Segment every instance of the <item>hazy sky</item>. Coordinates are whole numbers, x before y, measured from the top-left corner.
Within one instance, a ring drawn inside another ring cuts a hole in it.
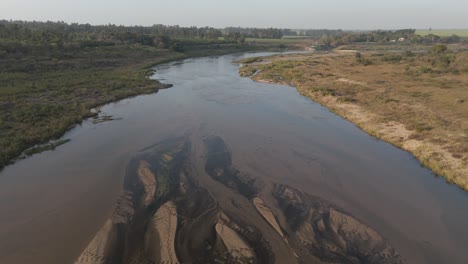
[[[299,28],[327,28],[360,29],[433,28],[468,28],[468,0],[322,0],[318,1],[310,0],[169,0],[55,0],[0,0],[0,19],[41,20],[46,20],[98,24],[148,25],[159,24],[190,26],[211,26],[215,27],[236,26]]]

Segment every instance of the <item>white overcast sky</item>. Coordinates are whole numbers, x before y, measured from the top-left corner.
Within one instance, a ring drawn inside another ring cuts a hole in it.
[[[161,24],[188,26],[210,26],[217,27],[234,26],[300,28],[382,29],[415,28],[468,28],[468,0],[305,0],[238,0],[234,1],[216,0],[136,0],[130,1],[114,0],[0,0],[0,19],[27,20],[46,20],[98,24],[148,25]]]

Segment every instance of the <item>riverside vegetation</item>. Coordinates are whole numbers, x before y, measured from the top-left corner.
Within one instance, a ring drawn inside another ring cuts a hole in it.
[[[414,52],[410,51],[412,45],[394,45],[394,51],[391,45],[366,44],[364,45],[343,46],[331,52],[300,55],[282,55],[244,60],[240,72],[242,76],[249,76],[258,81],[284,84],[295,86],[300,93],[327,107],[332,111],[356,124],[363,130],[376,137],[391,143],[412,153],[423,165],[468,191],[468,51],[463,43],[448,47],[440,44],[416,47],[426,51]],[[349,50],[364,46],[365,50]]]
[[[94,115],[90,109],[109,102],[136,95],[154,92],[165,86],[148,78],[152,67],[156,64],[189,57],[220,54],[250,50],[264,50],[278,48],[278,44],[261,43],[251,46],[230,31],[226,36],[226,40],[219,40],[224,33],[214,28],[204,28],[155,25],[151,27],[127,27],[111,25],[101,26],[92,26],[88,24],[68,24],[61,22],[42,22],[0,21],[0,169],[22,154],[27,155],[49,149],[53,149],[66,141],[58,141],[47,144],[50,139],[57,139],[73,126],[87,117]]]

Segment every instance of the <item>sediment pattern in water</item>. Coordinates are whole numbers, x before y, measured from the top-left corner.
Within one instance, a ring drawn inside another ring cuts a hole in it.
[[[263,181],[239,171],[233,163],[229,149],[220,137],[214,136],[203,138],[198,142],[202,149],[193,147],[192,136],[165,140],[141,151],[129,164],[124,184],[124,192],[116,204],[114,213],[92,240],[75,263],[80,264],[141,263],[402,263],[400,256],[382,236],[372,228],[331,203],[283,184]]]

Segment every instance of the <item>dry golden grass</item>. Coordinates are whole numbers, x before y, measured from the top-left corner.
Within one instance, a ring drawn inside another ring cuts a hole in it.
[[[345,53],[339,52],[320,54],[295,55],[289,60],[284,56],[275,56],[262,59],[262,63],[254,62],[241,68],[241,74],[248,77],[251,72],[260,71],[252,78],[256,80],[295,85],[300,93],[327,107],[339,115],[348,119],[370,134],[382,139],[410,152],[426,166],[464,189],[468,191],[468,51],[437,53],[426,52],[421,54],[364,52],[360,57],[365,59],[367,66],[360,62],[354,52]]]

